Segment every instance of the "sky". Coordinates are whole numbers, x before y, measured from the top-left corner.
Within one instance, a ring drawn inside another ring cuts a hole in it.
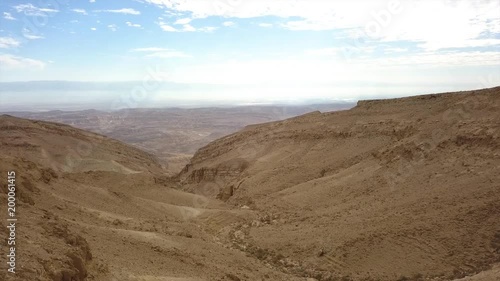
[[[262,103],[305,100],[328,101],[391,97],[482,88],[500,85],[500,0],[457,1],[447,0],[359,0],[341,1],[319,0],[101,0],[1,0],[0,8],[0,85],[0,107],[17,102],[52,102],[58,97],[79,102],[135,97],[135,106],[167,103],[177,100],[247,103]],[[37,83],[7,83],[5,82],[51,81],[43,92]],[[84,82],[96,86],[93,92],[79,83],[63,83],[58,81]],[[53,93],[56,98],[47,100],[46,93]]]

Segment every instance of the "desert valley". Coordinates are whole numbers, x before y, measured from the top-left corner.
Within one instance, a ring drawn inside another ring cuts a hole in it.
[[[393,99],[360,101],[352,107],[293,108],[285,112],[271,108],[220,109],[192,112],[135,109],[132,113],[79,112],[21,113],[16,117],[11,113],[0,116],[1,202],[7,202],[7,171],[15,171],[17,207],[17,274],[7,274],[7,257],[3,252],[0,261],[0,280],[79,281],[227,281],[282,280],[287,281],[368,280],[410,281],[431,280],[479,281],[500,280],[500,87],[464,92],[431,94]],[[9,233],[6,211],[2,209],[0,235],[6,248]],[[152,126],[142,126],[150,117]],[[183,123],[187,116],[193,116],[193,120]]]
[[[135,109],[131,108],[114,111],[85,110],[79,111],[60,111],[25,112],[21,111],[6,113],[17,117],[61,123],[69,125],[113,138],[134,146],[155,155],[168,174],[174,175],[180,172],[199,148],[218,138],[234,133],[248,125],[281,120],[318,110],[325,111],[331,111],[352,108],[356,103],[336,103],[334,104],[326,104],[291,106],[255,106],[191,108]]]

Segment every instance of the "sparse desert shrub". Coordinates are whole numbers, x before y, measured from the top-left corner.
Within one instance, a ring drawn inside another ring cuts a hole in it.
[[[281,260],[285,258],[281,253],[277,253],[279,254],[274,255],[272,259],[273,264],[274,263],[278,263]]]
[[[233,281],[240,281],[241,279],[235,275],[233,274],[226,274],[227,279]]]
[[[320,249],[317,254],[318,257],[323,257],[326,253],[326,251],[324,249]]]
[[[500,231],[499,231],[495,233],[491,242],[491,246],[497,254],[500,254]]]
[[[50,168],[46,168],[48,169],[42,169],[41,171],[41,175],[40,180],[47,184],[53,179],[57,179],[58,177],[57,173],[52,169]]]
[[[320,173],[320,176],[323,177],[324,177],[327,172],[327,170],[326,169],[322,169]]]
[[[30,194],[23,189],[19,189],[18,194],[19,198],[21,202],[26,203],[30,205],[34,205],[35,204],[34,200],[30,195]]]
[[[21,183],[24,188],[25,189],[31,192],[39,192],[39,190],[28,178],[24,177],[22,177],[22,183]]]
[[[260,260],[264,260],[266,258],[268,253],[264,249],[260,248],[258,248],[255,252],[256,257]]]
[[[341,281],[352,281],[352,280],[351,276],[347,275],[345,277],[344,275],[341,279]]]
[[[411,280],[416,281],[424,280],[423,275],[421,273],[417,273],[413,275],[412,274]]]

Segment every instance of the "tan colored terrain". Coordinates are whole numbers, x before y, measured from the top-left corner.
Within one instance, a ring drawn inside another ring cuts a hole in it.
[[[448,280],[487,269],[494,263],[500,261],[500,130],[500,87],[478,91],[422,96],[399,99],[361,102],[352,110],[329,113],[317,112],[283,121],[251,126],[240,132],[218,140],[199,150],[180,177],[186,190],[197,190],[200,185],[208,182],[216,185],[212,195],[236,206],[248,206],[253,212],[270,216],[265,222],[251,222],[249,227],[241,226],[241,238],[236,247],[262,249],[264,259],[276,259],[273,264],[286,272],[314,276],[321,281],[347,275],[354,280],[369,278],[385,280],[430,278],[434,277]]]
[[[127,109],[109,112],[93,110],[73,111],[23,112],[14,112],[9,114],[17,117],[61,123],[108,136],[154,154],[169,173],[174,175],[181,171],[198,149],[219,138],[238,131],[247,125],[280,120],[300,115],[314,110],[331,111],[351,108],[355,104],[349,103],[339,103],[335,104],[322,104],[307,106],[247,106],[220,108],[194,108],[190,109],[178,108],[150,109]]]
[[[221,224],[242,221],[254,215],[244,210],[230,210],[226,204],[200,196],[171,189],[178,185],[162,175],[159,165],[152,156],[119,142],[63,125],[2,116],[0,122],[2,192],[0,200],[6,203],[6,189],[7,171],[13,170],[17,172],[18,200],[17,211],[18,215],[17,244],[18,262],[16,275],[7,275],[4,237],[8,236],[5,225],[7,211],[4,203],[1,219],[2,255],[0,269],[0,280],[49,280],[62,281],[85,280],[139,280],[154,281],[173,280],[177,281],[198,280],[235,280],[233,276],[244,276],[252,281],[267,278],[278,280],[299,280],[271,269],[240,251],[226,247],[200,223],[209,219]]]
[[[442,94],[381,101],[362,101],[352,110],[329,113],[316,112],[283,121],[250,126],[239,132],[215,141],[199,150],[185,169],[175,178],[166,177],[156,157],[116,141],[67,126],[4,116],[0,117],[0,167],[3,189],[7,170],[16,170],[18,181],[18,237],[19,249],[18,274],[0,280],[129,280],[133,281],[198,280],[454,280],[466,281],[499,280],[500,244],[500,87],[470,92]],[[6,274],[5,262],[1,259],[0,274]],[[5,189],[0,199],[5,202]]]

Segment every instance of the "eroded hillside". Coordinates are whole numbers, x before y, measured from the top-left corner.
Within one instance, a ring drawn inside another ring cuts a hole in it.
[[[179,177],[186,190],[195,191],[202,185],[211,184],[211,196],[266,216],[235,227],[234,247],[255,255],[253,249],[258,249],[257,257],[270,263],[284,272],[326,280],[338,278],[386,280],[417,280],[427,278],[449,280],[485,270],[500,260],[500,197],[499,193],[500,147],[500,87],[478,91],[427,95],[400,99],[361,102],[352,110],[329,113],[316,112],[283,121],[251,126],[240,132],[218,140],[199,150]]]
[[[253,216],[244,210],[231,210],[223,203],[198,195],[182,192],[176,189],[177,183],[164,176],[161,167],[153,156],[112,139],[59,124],[21,119],[4,115],[0,117],[0,146],[2,183],[1,202],[7,202],[7,171],[16,171],[17,201],[17,255],[16,274],[7,273],[7,256],[2,254],[0,272],[0,280],[30,280],[71,281],[94,280],[100,281],[217,280],[233,280],[236,275],[251,280],[266,278],[270,280],[299,280],[294,277],[268,268],[258,261],[237,250],[225,247],[196,221],[209,217],[225,222],[236,222]],[[7,209],[1,215],[2,253],[7,249]]]
[[[438,94],[390,100],[362,101],[352,110],[327,113],[315,112],[283,121],[249,126],[239,132],[215,141],[199,150],[185,169],[175,178],[168,177],[155,156],[106,137],[59,124],[27,120],[4,115],[0,117],[0,170],[2,175],[11,170],[16,170],[18,213],[18,274],[6,274],[6,257],[2,254],[0,280],[190,281],[287,280],[297,281],[354,280],[495,280],[499,278],[500,250],[500,189],[499,185],[500,155],[500,87],[470,92]],[[2,211],[1,237],[6,237],[6,212]],[[6,179],[2,178],[1,202],[6,202]]]
[[[327,111],[351,108],[355,104],[347,103],[339,103],[337,104],[323,104],[307,106],[244,106],[229,108],[195,108],[191,109],[171,108],[126,109],[108,112],[95,110],[71,111],[13,112],[9,114],[17,117],[61,123],[108,136],[154,154],[162,165],[173,175],[177,174],[189,161],[196,150],[212,141],[229,134],[240,131],[245,125],[286,119],[318,109]]]

